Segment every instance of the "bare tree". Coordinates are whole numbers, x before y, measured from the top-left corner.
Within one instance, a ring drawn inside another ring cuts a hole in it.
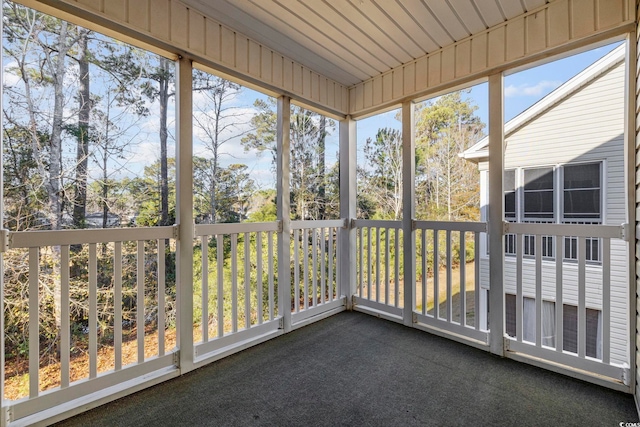
[[[230,141],[243,136],[247,131],[245,130],[248,120],[240,110],[232,104],[233,99],[237,97],[241,90],[241,86],[222,78],[198,70],[194,74],[194,91],[201,96],[194,106],[197,111],[194,115],[194,125],[200,132],[200,139],[211,157],[210,161],[199,163],[200,173],[204,179],[199,182],[206,183],[206,189],[200,189],[206,192],[206,212],[200,212],[198,216],[202,217],[204,222],[215,223],[219,221],[219,209],[221,170],[220,158],[224,153],[221,148]],[[206,163],[207,170],[202,169]]]

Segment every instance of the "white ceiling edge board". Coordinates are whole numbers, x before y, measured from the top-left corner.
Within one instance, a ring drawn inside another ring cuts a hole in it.
[[[356,85],[350,88],[350,114],[355,118],[364,117],[402,102],[422,97],[503,71],[564,53],[625,34],[635,29],[635,0],[556,0],[484,31]]]
[[[24,5],[106,34],[110,36],[172,58],[183,56],[219,72],[239,83],[272,95],[285,95],[316,110],[323,111],[334,117],[345,117],[348,112],[348,90],[346,86],[308,68],[280,53],[260,44],[177,0],[138,0],[134,1],[118,0],[15,0]]]

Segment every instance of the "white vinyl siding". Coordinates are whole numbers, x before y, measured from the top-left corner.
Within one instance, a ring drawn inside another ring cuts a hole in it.
[[[619,225],[626,221],[624,179],[624,65],[620,64],[536,118],[506,138],[505,169],[530,168],[546,165],[560,166],[575,163],[591,163],[602,162],[602,192],[603,206],[601,214],[602,224]],[[627,362],[628,285],[626,242],[615,239],[611,241],[611,359],[613,363]],[[601,266],[588,264],[586,268],[586,304],[589,309],[601,310]],[[566,262],[563,269],[564,303],[577,305],[578,296],[577,283],[577,265]],[[555,261],[543,261],[542,269],[543,283],[543,300],[555,301]],[[528,297],[535,297],[535,265],[533,259],[523,259],[523,294]],[[505,257],[505,292],[515,293],[516,266],[513,257]],[[489,263],[486,257],[481,261],[481,282],[483,287],[488,288],[489,276]],[[482,174],[486,174],[487,164],[483,162],[479,166]],[[481,210],[483,215],[489,214],[485,205]]]

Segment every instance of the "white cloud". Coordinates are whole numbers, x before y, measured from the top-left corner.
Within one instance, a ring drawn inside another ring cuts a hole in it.
[[[538,97],[553,90],[562,84],[562,81],[552,80],[543,80],[534,85],[531,85],[527,83],[519,85],[509,85],[504,89],[504,93],[505,97],[531,96]]]
[[[20,77],[15,73],[10,71],[18,66],[17,62],[13,61],[4,65],[4,69],[3,78],[2,76],[4,86],[10,87],[14,86],[20,81]]]

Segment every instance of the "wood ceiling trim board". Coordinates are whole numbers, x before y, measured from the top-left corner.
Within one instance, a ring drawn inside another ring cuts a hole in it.
[[[569,2],[571,3],[570,14],[571,23],[570,27],[572,30],[571,38],[575,38],[583,36],[592,32],[595,30],[595,0],[573,0]]]
[[[101,0],[76,0],[78,3],[91,9],[98,11],[103,12],[103,6]]]
[[[416,63],[416,90],[418,91],[426,89],[428,86],[428,59],[425,55],[425,57],[419,59]]]
[[[317,15],[323,19],[337,31],[341,33],[346,37],[350,39],[362,49],[386,65],[387,69],[392,68],[400,64],[398,60],[359,28],[348,21],[345,17],[323,2],[316,0],[299,0],[309,9],[315,9]]]
[[[189,13],[188,14],[189,9],[184,5],[176,1],[171,1],[171,8],[170,35],[170,40],[180,47],[188,47],[188,43]]]
[[[201,14],[193,9],[189,9],[188,46],[196,52],[200,54],[205,54],[205,49],[206,37],[201,36],[205,33],[206,18]]]
[[[481,36],[475,37],[471,40],[471,73],[477,72],[487,67],[487,44],[488,34],[482,34]]]
[[[609,27],[613,25],[621,19],[625,19],[625,14],[626,8],[623,4],[619,3],[614,3],[612,4],[602,0],[598,0],[598,29]]]
[[[299,23],[303,23],[314,28],[321,35],[340,49],[336,50],[332,49],[335,54],[343,58],[358,58],[362,63],[376,71],[368,75],[371,76],[387,70],[390,66],[382,61],[375,55],[365,49],[348,36],[337,40],[335,35],[341,32],[306,6],[296,1],[285,4],[281,3],[282,7],[295,16],[294,20]],[[309,12],[315,13],[312,19],[307,19]],[[325,44],[318,40],[319,45]]]
[[[260,45],[253,40],[249,40],[248,59],[248,73],[253,76],[259,78],[261,77],[262,55],[262,50]]]
[[[153,6],[150,10],[150,28],[149,30],[150,34],[156,37],[159,37],[164,35],[169,25],[170,6],[168,0],[162,1],[156,1]]]
[[[487,29],[482,17],[476,9],[476,7],[471,0],[448,0],[458,16],[463,22],[466,28],[473,34],[480,32]]]
[[[543,9],[540,12],[527,16],[525,20],[526,30],[526,54],[532,54],[544,50],[548,45],[546,30],[548,26],[545,21],[547,16],[547,11]]]
[[[414,0],[396,0],[407,10],[422,27],[423,31],[427,32],[434,41],[438,44],[438,49],[454,42],[454,40],[447,32],[440,23],[429,10],[421,3]]]
[[[351,7],[359,14],[363,16],[387,38],[394,42],[396,49],[405,53],[401,59],[401,63],[408,62],[419,56],[422,49],[400,28],[396,22],[391,19],[384,13],[370,0],[347,0]]]
[[[260,77],[267,81],[273,81],[273,52],[269,49],[261,45],[261,59],[260,63],[261,67],[260,72]]]
[[[143,1],[139,0],[139,1],[128,2],[128,10],[129,22],[133,25],[145,31],[149,31],[150,27],[149,18],[149,1],[145,0]]]
[[[403,90],[404,94],[409,94],[415,92],[416,82],[416,67],[415,63],[411,63],[403,67]]]
[[[125,4],[124,0],[109,0],[104,3],[104,13],[115,18],[119,20],[125,21],[128,10],[125,10]]]
[[[368,108],[372,106],[373,104],[373,85],[372,81],[368,81],[363,87],[363,104],[364,108]]]
[[[567,2],[554,2],[549,5],[547,14],[549,22],[548,27],[548,45],[551,47],[563,44],[570,39],[570,30],[569,7]]]
[[[471,71],[471,46],[472,44],[470,38],[456,45],[456,51],[455,55],[456,59],[455,64],[455,77],[458,78],[468,75]]]
[[[470,35],[466,28],[463,25],[450,7],[443,1],[438,1],[434,2],[428,2],[428,6],[430,7],[431,11],[446,27],[448,31],[454,39],[454,41],[458,41],[467,37]]]
[[[393,99],[393,72],[388,72],[379,77],[382,81],[382,96],[383,102],[387,102]]]
[[[506,60],[508,61],[517,59],[523,57],[525,54],[525,43],[526,37],[521,37],[525,32],[525,18],[518,18],[508,23],[506,27]]]

